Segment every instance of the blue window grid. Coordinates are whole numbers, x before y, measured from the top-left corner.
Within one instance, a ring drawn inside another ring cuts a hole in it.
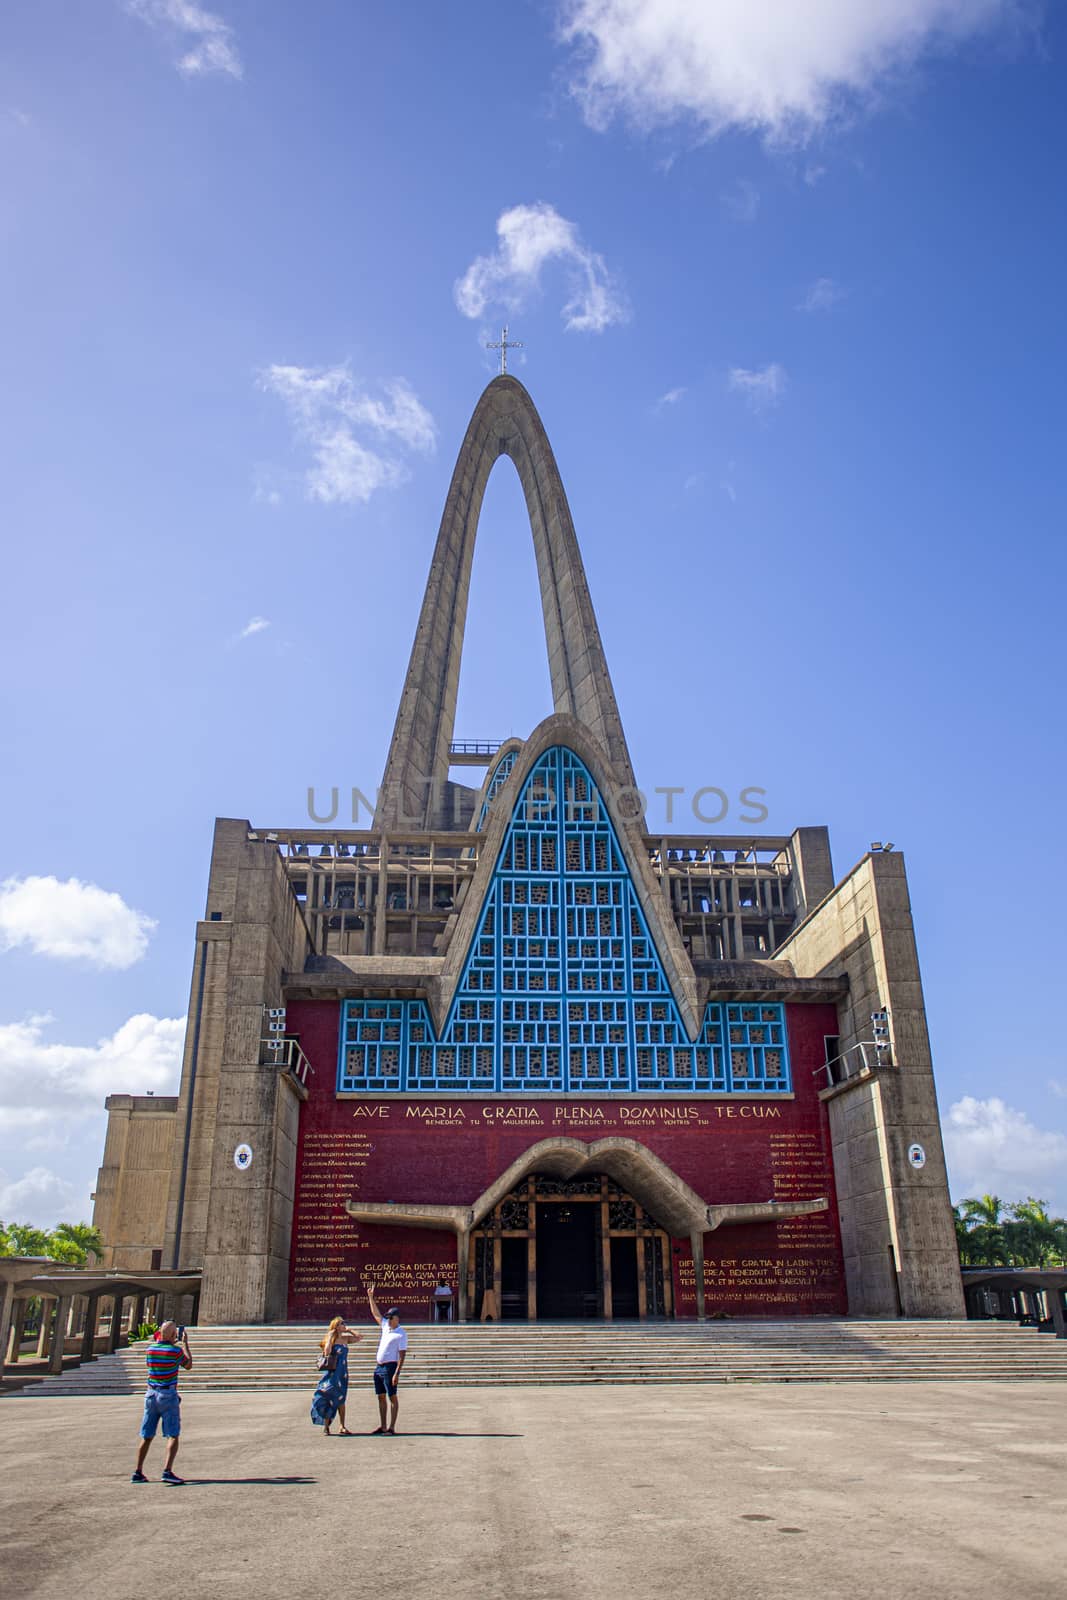
[[[588,771],[573,752],[555,746],[535,765],[517,801],[453,1004],[439,1040],[424,1001],[345,1001],[338,1083],[340,1091],[513,1092],[785,1093],[791,1089],[783,1007],[775,1004],[708,1004],[696,1044],[690,1044],[606,808]],[[511,751],[493,774],[499,790],[515,762]]]
[[[514,767],[518,754],[518,750],[510,750],[501,757],[493,772],[475,828],[475,832],[481,832],[491,807]]]

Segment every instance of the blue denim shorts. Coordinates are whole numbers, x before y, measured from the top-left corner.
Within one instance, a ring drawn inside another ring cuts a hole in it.
[[[387,1362],[376,1365],[374,1372],[374,1389],[376,1394],[387,1395],[392,1398],[396,1398],[396,1383],[395,1378],[398,1362]]]
[[[178,1438],[181,1430],[180,1399],[176,1385],[163,1388],[147,1388],[145,1396],[143,1418],[140,1433],[142,1439],[151,1439],[155,1437],[158,1425],[162,1423],[163,1438]]]

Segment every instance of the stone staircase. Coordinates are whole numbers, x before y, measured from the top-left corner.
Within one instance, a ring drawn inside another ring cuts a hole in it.
[[[672,1323],[556,1323],[434,1326],[409,1323],[411,1347],[404,1373],[405,1387],[652,1383],[1011,1380],[1067,1379],[1067,1342],[1011,1323],[960,1321],[840,1321]],[[318,1326],[289,1325],[196,1328],[190,1336],[195,1368],[182,1379],[183,1392],[267,1390],[311,1392],[316,1381]],[[135,1346],[26,1388],[22,1396],[133,1394],[144,1387],[144,1347]],[[375,1330],[368,1322],[363,1343],[350,1351],[350,1381],[369,1383],[375,1347]]]

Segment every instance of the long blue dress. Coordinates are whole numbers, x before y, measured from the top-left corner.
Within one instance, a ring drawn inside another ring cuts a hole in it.
[[[343,1343],[339,1342],[334,1345],[337,1356],[335,1371],[323,1372],[314,1394],[310,1415],[313,1424],[321,1426],[331,1424],[339,1408],[346,1401],[348,1386],[348,1351]]]

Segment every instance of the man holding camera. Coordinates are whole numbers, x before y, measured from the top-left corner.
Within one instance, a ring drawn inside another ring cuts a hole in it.
[[[146,1351],[147,1381],[140,1443],[131,1482],[144,1483],[148,1481],[142,1469],[151,1443],[160,1424],[166,1444],[162,1481],[170,1485],[183,1485],[184,1481],[171,1470],[179,1447],[180,1423],[180,1399],[177,1386],[179,1370],[193,1367],[186,1330],[169,1320],[162,1324]]]

